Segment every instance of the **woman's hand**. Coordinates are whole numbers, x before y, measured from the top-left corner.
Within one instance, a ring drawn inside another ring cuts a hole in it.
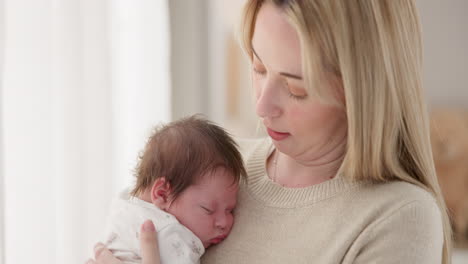
[[[160,264],[160,256],[157,235],[153,222],[150,220],[146,220],[143,224],[141,229],[140,236],[140,244],[142,259],[142,264]]]
[[[154,225],[151,220],[146,220],[143,224],[141,228],[140,237],[140,244],[141,248],[142,264],[160,264],[160,257],[156,231]],[[101,243],[99,243],[94,246],[95,260],[88,260],[85,264],[122,264],[122,262],[113,256],[111,252]]]

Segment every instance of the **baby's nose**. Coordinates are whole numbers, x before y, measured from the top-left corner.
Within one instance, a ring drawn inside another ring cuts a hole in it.
[[[222,230],[226,228],[227,224],[227,218],[224,216],[218,216],[215,222],[215,226],[220,229],[222,229]]]

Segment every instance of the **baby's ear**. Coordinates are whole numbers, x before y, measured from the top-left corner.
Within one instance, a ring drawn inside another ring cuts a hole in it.
[[[170,184],[169,184],[164,177],[161,177],[156,180],[153,185],[151,191],[151,202],[156,206],[162,210],[166,210],[170,204],[171,188]]]

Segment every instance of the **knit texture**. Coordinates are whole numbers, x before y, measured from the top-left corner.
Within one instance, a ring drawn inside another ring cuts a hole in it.
[[[230,236],[222,243],[209,249],[202,259],[202,264],[285,263],[326,263],[442,263],[443,227],[440,211],[432,195],[419,187],[403,182],[393,182],[382,184],[351,182],[341,175],[320,184],[304,188],[285,188],[271,181],[266,172],[266,160],[275,148],[268,137],[267,139],[239,141],[240,146],[247,169],[248,181],[241,184],[235,216],[235,222]]]

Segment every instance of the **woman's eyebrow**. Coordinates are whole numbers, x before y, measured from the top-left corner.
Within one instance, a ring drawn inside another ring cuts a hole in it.
[[[300,80],[302,80],[302,77],[298,75],[293,74],[284,72],[279,72],[279,74],[289,78]],[[256,58],[262,63],[263,63],[259,56],[258,55],[253,47],[251,47],[253,53]]]
[[[280,72],[279,74],[289,78],[300,80],[302,80],[302,77],[297,75],[292,74],[283,72]]]

